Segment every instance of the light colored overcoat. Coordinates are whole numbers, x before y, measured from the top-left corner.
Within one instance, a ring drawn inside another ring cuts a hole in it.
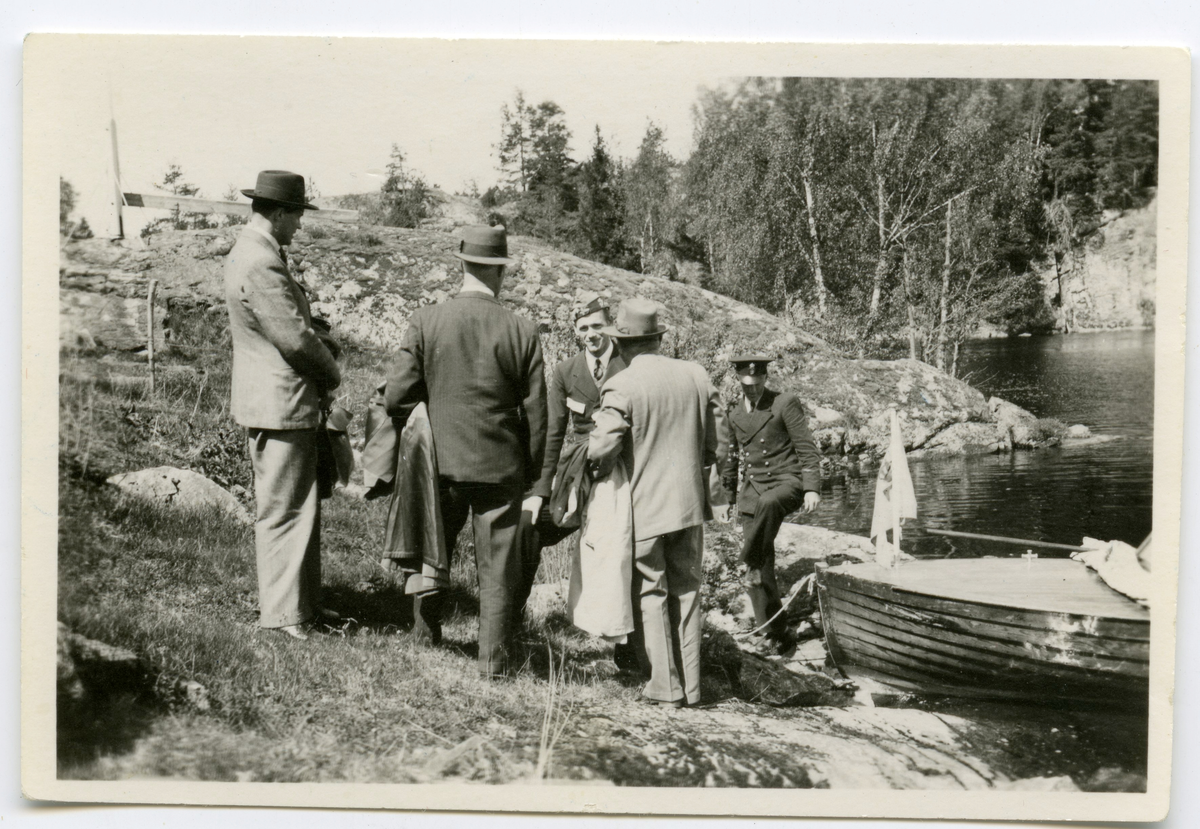
[[[283,257],[264,235],[248,228],[239,236],[225,264],[225,290],[233,348],[231,391],[231,412],[236,422],[245,427],[275,430],[316,428],[319,424],[322,397],[340,384],[340,371],[332,354],[314,331],[307,300],[300,286],[291,277]]]

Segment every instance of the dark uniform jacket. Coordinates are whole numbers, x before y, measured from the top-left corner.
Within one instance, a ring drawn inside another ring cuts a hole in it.
[[[794,394],[777,392],[766,389],[753,411],[746,411],[744,400],[739,400],[728,412],[730,440],[730,457],[725,469],[725,485],[732,493],[738,487],[739,451],[744,453],[745,471],[741,491],[738,496],[738,508],[741,513],[753,515],[761,494],[783,484],[799,485],[805,491],[820,489],[820,456],[807,424],[807,416],[802,404]]]
[[[593,415],[600,401],[600,391],[591,373],[586,351],[581,352],[557,364],[552,372],[548,399],[548,424],[545,455],[540,478],[532,493],[548,499],[565,442],[584,444],[594,427]],[[607,380],[624,369],[626,364],[614,347],[603,380]]]
[[[427,402],[440,477],[456,482],[501,484],[526,490],[536,481],[543,464],[546,429],[546,401],[542,354],[535,324],[514,314],[489,293],[466,291],[441,304],[422,307],[413,315],[388,376],[385,393],[387,414],[404,421],[419,402]]]

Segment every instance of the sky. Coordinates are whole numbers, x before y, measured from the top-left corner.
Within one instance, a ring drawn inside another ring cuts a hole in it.
[[[720,85],[723,76],[691,63],[673,61],[670,46],[642,48],[621,59],[579,43],[543,44],[532,61],[528,44],[312,38],[289,41],[286,49],[260,38],[113,38],[79,39],[56,77],[65,115],[59,137],[62,175],[78,190],[77,210],[98,233],[104,230],[111,179],[109,122],[116,121],[121,179],[125,192],[149,192],[172,162],[209,198],[224,198],[231,185],[249,189],[261,169],[290,169],[312,179],[323,196],[378,190],[394,142],[405,152],[409,166],[447,191],[467,190],[472,179],[483,190],[500,179],[494,147],[501,135],[501,106],[521,90],[529,103],[552,100],[565,110],[573,157],[580,161],[590,152],[596,125],[615,154],[631,158],[651,121],[665,129],[668,151],[684,159],[692,148],[693,107],[701,87]]]

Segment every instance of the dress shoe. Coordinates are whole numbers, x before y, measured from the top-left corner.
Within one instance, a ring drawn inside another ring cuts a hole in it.
[[[317,609],[316,614],[322,621],[339,621],[342,619],[341,615],[337,612],[328,608],[321,607]]]
[[[687,706],[686,700],[682,699],[670,701],[660,700],[644,697],[643,700],[648,704],[654,706],[672,709],[681,709]]]
[[[302,641],[307,641],[309,637],[308,636],[300,625],[287,625],[275,629],[295,639]]]

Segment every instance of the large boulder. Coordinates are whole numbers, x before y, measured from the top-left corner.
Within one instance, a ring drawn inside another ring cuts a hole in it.
[[[991,397],[987,403],[1001,439],[1008,448],[1036,448],[1059,444],[1067,431],[1066,425],[1052,419],[1040,419],[1031,413],[1012,403],[997,397]]]
[[[953,424],[935,435],[919,449],[909,453],[910,458],[969,455],[1001,451],[1007,444],[994,423],[965,422]]]
[[[253,519],[235,496],[204,476],[192,471],[166,466],[162,466],[113,475],[108,478],[107,482],[134,496],[171,509],[217,510],[246,525],[253,523]]]

